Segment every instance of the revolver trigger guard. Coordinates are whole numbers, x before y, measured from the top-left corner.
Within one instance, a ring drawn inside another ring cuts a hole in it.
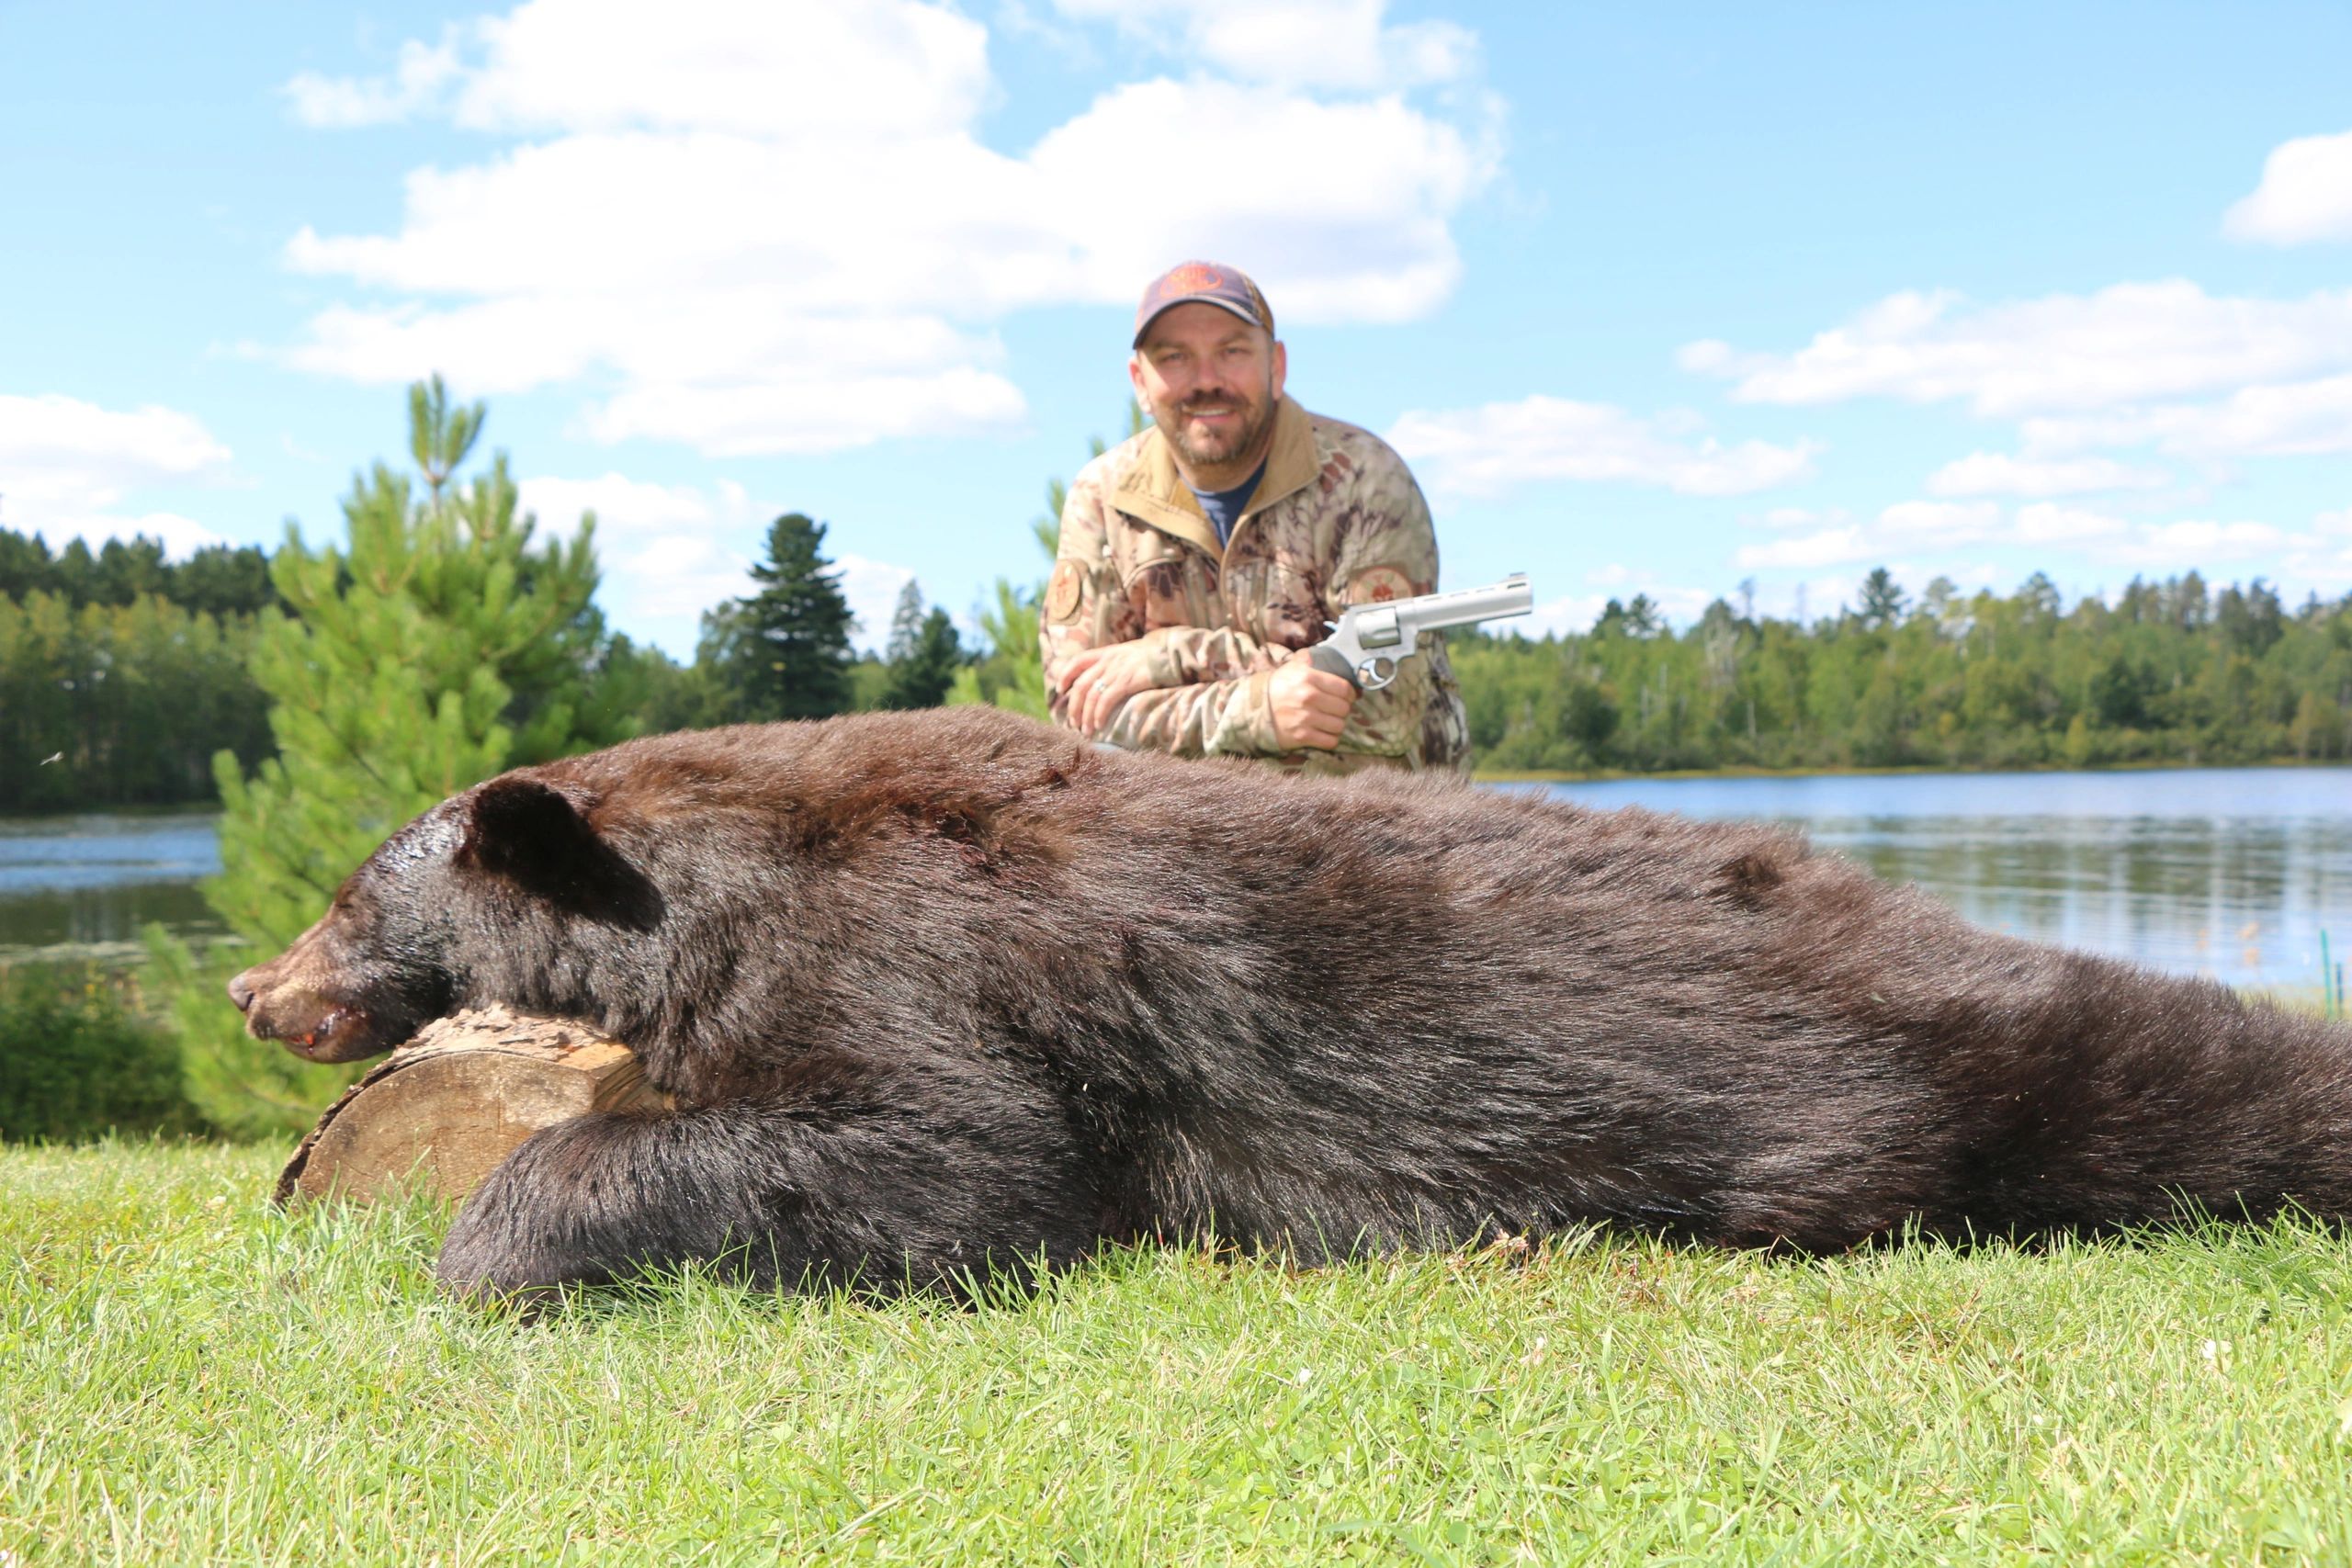
[[[1359,685],[1365,691],[1379,691],[1393,683],[1398,672],[1398,664],[1394,659],[1382,656],[1374,656],[1364,660],[1357,667],[1356,673]]]

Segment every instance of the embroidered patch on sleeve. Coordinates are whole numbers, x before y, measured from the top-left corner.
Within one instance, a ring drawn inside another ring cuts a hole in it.
[[[1076,613],[1081,597],[1083,571],[1077,560],[1058,561],[1051,577],[1046,601],[1046,607],[1049,618],[1057,622],[1067,621]]]
[[[1344,601],[1350,604],[1374,604],[1412,597],[1416,594],[1411,581],[1401,570],[1389,566],[1376,566],[1361,570],[1348,583]]]

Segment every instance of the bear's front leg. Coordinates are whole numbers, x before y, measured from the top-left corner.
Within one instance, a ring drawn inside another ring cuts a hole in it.
[[[963,1296],[995,1274],[1025,1282],[1041,1258],[1051,1266],[1081,1258],[1096,1240],[1094,1185],[1053,1100],[1032,1085],[969,1059],[933,1058],[889,1065],[811,1057],[786,1082],[755,1098],[662,1114],[600,1113],[541,1131],[516,1149],[471,1198],[449,1232],[436,1269],[444,1287],[470,1297],[529,1296],[700,1261],[748,1284],[792,1289],[842,1285],[883,1295],[928,1289]]]

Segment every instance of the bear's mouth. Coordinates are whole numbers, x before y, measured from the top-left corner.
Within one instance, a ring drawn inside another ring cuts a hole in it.
[[[273,1027],[269,1032],[296,1055],[316,1063],[330,1064],[353,1061],[381,1053],[386,1047],[374,1039],[368,1015],[356,1008],[338,1006],[332,1007],[308,1028],[298,1030]]]

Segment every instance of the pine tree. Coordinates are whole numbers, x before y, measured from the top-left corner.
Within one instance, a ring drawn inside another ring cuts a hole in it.
[[[293,613],[265,612],[252,671],[267,699],[278,752],[247,778],[228,752],[216,757],[224,874],[204,886],[208,902],[244,946],[219,962],[200,962],[155,930],[149,943],[172,999],[191,1098],[211,1121],[230,1131],[255,1134],[302,1129],[352,1070],[303,1065],[277,1047],[246,1040],[219,988],[228,968],[281,949],[322,913],[343,879],[396,828],[441,799],[505,768],[621,739],[634,726],[596,690],[602,624],[591,603],[597,581],[590,516],[571,541],[534,546],[535,519],[519,514],[504,454],[462,490],[451,484],[482,428],[482,406],[451,409],[439,378],[411,389],[411,452],[428,489],[419,499],[408,477],[378,463],[345,502],[348,547],[311,549],[294,527],[270,564],[275,590]]]
[[[1890,627],[1899,623],[1906,607],[1907,597],[1887,568],[1881,566],[1872,570],[1862,586],[1859,617],[1864,626],[1874,628]]]
[[[892,661],[882,705],[898,710],[941,706],[965,662],[964,651],[949,615],[936,606],[928,613],[910,639],[904,658]]]
[[[850,631],[855,621],[830,563],[821,553],[826,526],[795,512],[777,517],[768,532],[765,560],[751,569],[759,591],[706,618],[706,637],[733,696],[737,717],[756,721],[820,717],[844,711],[850,703]]]
[[[911,654],[921,634],[924,613],[923,600],[918,582],[910,578],[902,589],[896,606],[888,637],[884,651],[885,663],[895,666],[903,663]]]

